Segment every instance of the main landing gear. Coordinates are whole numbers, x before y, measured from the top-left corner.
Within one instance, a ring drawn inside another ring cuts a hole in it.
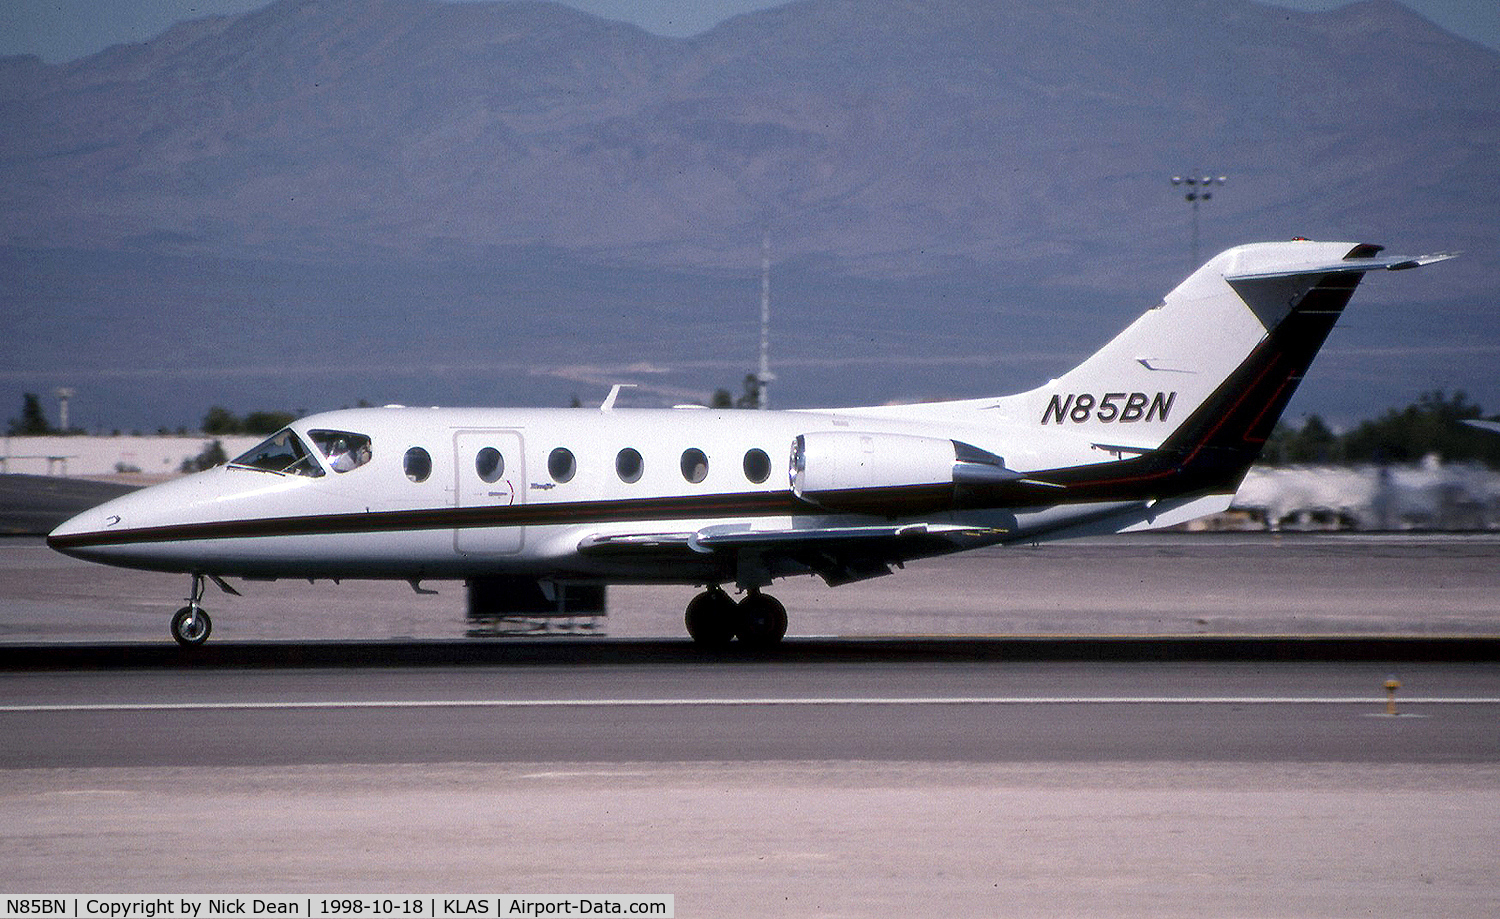
[[[195,647],[204,643],[210,635],[212,627],[211,619],[201,605],[205,587],[205,579],[203,575],[194,573],[192,577],[192,589],[188,604],[175,613],[171,621],[171,632],[174,639],[183,647]]]
[[[753,588],[737,603],[719,587],[715,586],[696,596],[687,606],[685,616],[687,631],[694,641],[705,648],[724,649],[736,638],[747,647],[761,649],[773,647],[784,638],[788,622],[785,608],[778,600]]]

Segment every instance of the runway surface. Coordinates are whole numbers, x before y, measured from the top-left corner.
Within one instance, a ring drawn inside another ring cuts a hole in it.
[[[680,637],[681,606],[691,590],[639,588],[614,593],[606,638],[470,639],[455,590],[420,598],[402,584],[256,584],[245,598],[212,597],[216,634],[203,655],[181,655],[164,633],[179,590],[174,578],[83,566],[24,539],[0,545],[0,884],[9,891],[427,893],[494,891],[673,893],[679,916],[1311,916],[1500,914],[1500,665],[1495,664],[1497,538],[1163,538],[963,556],[836,592],[803,582],[778,592],[794,611],[794,640],[780,657],[701,655]],[[1387,678],[1400,680],[1397,717],[1384,715]],[[1334,638],[1264,638],[1291,631]]]
[[[1485,917],[1500,907],[1494,876],[1500,811],[1500,673],[1494,665],[1394,663],[1128,664],[922,661],[754,662],[307,669],[190,668],[0,674],[0,881],[10,890],[409,892],[504,891],[673,893],[679,916],[1075,915],[1132,916],[1413,914]],[[1393,673],[1404,683],[1397,717],[1385,716],[1383,681]]]
[[[1174,761],[1431,763],[1500,762],[1500,668],[1489,665],[1389,664],[1042,664],[896,661],[877,663],[737,663],[484,667],[456,669],[262,670],[7,674],[0,677],[0,734],[7,737],[0,768],[222,766],[401,763],[781,761],[893,760],[927,762]],[[1393,674],[1403,683],[1398,717],[1384,717],[1383,682]]]
[[[1500,636],[1500,534],[1151,534],[987,550],[916,562],[890,576],[831,589],[813,578],[785,579],[770,589],[788,607],[791,636],[1154,635],[1419,635]],[[188,589],[188,577],[110,568],[63,557],[35,538],[0,539],[0,643],[71,642],[161,642]],[[204,601],[214,619],[214,641],[437,640],[488,637],[495,629],[467,621],[461,583],[425,582],[437,595],[417,595],[403,582],[235,582],[243,597],[228,596],[211,587]],[[696,587],[610,587],[608,616],[587,633],[622,638],[681,638],[683,611]]]
[[[16,474],[0,474],[0,535],[34,535],[47,533],[69,517],[136,489],[130,485],[65,477]]]

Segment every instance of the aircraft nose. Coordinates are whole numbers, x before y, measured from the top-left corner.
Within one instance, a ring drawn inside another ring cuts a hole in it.
[[[84,511],[68,519],[53,529],[46,538],[49,547],[62,553],[82,558],[93,558],[96,554],[89,551],[89,545],[102,535],[123,527],[127,509],[124,504],[128,500],[127,496],[109,501]]]
[[[223,493],[221,476],[210,470],[123,494],[81,512],[57,526],[48,536],[48,545],[57,551],[94,560],[104,560],[102,553],[119,558],[125,546],[150,544],[152,535],[159,529],[190,518]]]
[[[250,500],[261,496],[266,480],[241,476],[233,485],[227,485],[223,468],[190,475],[126,494],[82,512],[56,527],[47,538],[48,546],[64,554],[96,562],[152,570],[189,570],[202,564],[197,558],[192,540],[183,531],[214,520],[216,514],[223,516],[225,502],[234,499]]]

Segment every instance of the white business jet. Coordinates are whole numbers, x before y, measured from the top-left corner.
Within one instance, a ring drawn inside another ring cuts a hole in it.
[[[780,577],[815,573],[833,586],[881,575],[909,560],[978,547],[1157,528],[1224,510],[1365,271],[1417,267],[1451,256],[1389,257],[1378,246],[1297,241],[1239,246],[1215,257],[1081,365],[1039,388],[1010,396],[914,405],[799,411],[615,410],[616,389],[599,409],[366,408],[306,416],[224,466],[126,495],[74,517],[49,535],[49,545],[69,555],[118,566],[191,574],[191,598],[171,621],[172,635],[185,646],[204,642],[212,625],[201,604],[206,578],[231,591],[224,579],[329,578],[462,579],[469,583],[471,609],[518,587],[645,582],[703,585],[686,609],[686,631],[703,646],[774,646],[787,631],[786,609],[763,589]]]

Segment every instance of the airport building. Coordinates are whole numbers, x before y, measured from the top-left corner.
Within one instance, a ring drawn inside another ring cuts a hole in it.
[[[98,479],[128,483],[134,481],[144,485],[182,474],[200,457],[210,454],[216,441],[226,456],[233,457],[251,448],[264,438],[258,435],[214,436],[198,434],[174,436],[7,436],[0,440],[0,474],[23,474]]]

